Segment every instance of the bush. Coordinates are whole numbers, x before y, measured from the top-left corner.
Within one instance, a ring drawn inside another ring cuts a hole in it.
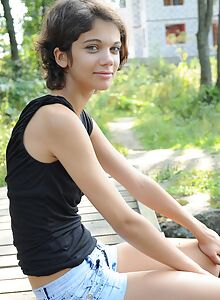
[[[15,124],[15,120],[11,120],[7,113],[8,109],[8,105],[5,101],[5,103],[2,103],[0,107],[0,187],[5,185],[5,177],[6,173],[5,156],[6,147],[10,136],[11,129],[14,125]]]

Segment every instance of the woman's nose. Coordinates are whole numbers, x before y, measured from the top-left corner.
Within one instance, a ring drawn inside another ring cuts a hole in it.
[[[109,50],[106,50],[102,52],[100,58],[100,65],[112,65],[114,64],[114,60],[113,55]]]

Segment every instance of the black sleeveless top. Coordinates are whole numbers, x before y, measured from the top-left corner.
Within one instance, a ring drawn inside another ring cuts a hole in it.
[[[35,276],[44,276],[52,274],[66,268],[71,268],[80,264],[93,250],[96,244],[96,240],[91,235],[89,231],[82,225],[77,206],[80,202],[83,195],[81,191],[66,171],[59,161],[48,163],[43,163],[36,160],[26,151],[23,142],[24,131],[28,123],[39,108],[45,105],[59,103],[64,105],[74,112],[72,106],[63,97],[57,96],[46,95],[30,102],[22,112],[18,121],[12,132],[7,148],[6,154],[7,172],[6,180],[8,189],[8,197],[10,201],[10,207],[11,223],[14,241],[16,247],[18,252],[17,257],[24,274]],[[92,120],[85,111],[82,111],[80,118],[90,136],[92,130]]]

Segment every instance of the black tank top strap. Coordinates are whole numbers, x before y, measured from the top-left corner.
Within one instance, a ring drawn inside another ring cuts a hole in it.
[[[66,106],[67,107],[74,112],[75,112],[72,106],[65,98],[61,96],[46,95],[39,98],[35,99],[28,103],[26,107],[23,110],[15,127],[13,130],[12,135],[15,134],[22,134],[27,125],[33,116],[41,106],[52,104],[59,103]],[[93,125],[91,117],[83,110],[80,116],[80,118],[89,135],[91,134],[93,127]]]
[[[64,105],[73,111],[74,111],[72,107],[68,101],[64,98],[59,96],[46,95],[46,96],[41,97],[33,100],[27,104],[27,105],[23,110],[15,127],[14,126],[13,134],[20,133],[24,130],[29,122],[33,116],[41,106],[52,104],[59,103]]]

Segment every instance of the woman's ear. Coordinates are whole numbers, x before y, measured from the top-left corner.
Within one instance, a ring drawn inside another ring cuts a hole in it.
[[[58,65],[63,68],[66,68],[68,65],[68,60],[66,52],[61,51],[57,46],[54,50],[54,54],[55,60]]]

